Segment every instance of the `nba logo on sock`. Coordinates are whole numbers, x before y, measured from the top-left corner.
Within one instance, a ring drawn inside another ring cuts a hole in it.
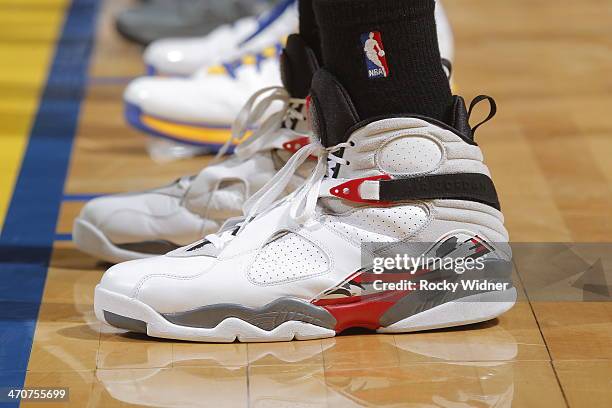
[[[389,76],[389,71],[384,46],[382,40],[381,33],[377,31],[372,31],[361,35],[361,38],[369,79],[380,78],[385,78]]]

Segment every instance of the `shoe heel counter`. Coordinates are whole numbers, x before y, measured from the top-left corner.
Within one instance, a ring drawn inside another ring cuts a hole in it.
[[[428,240],[435,241],[450,231],[462,231],[479,237],[499,251],[501,258],[511,260],[512,254],[509,244],[509,234],[505,227],[503,213],[487,205],[471,201],[453,200],[433,200],[429,205],[431,216],[430,224],[426,235],[418,238],[424,241]]]

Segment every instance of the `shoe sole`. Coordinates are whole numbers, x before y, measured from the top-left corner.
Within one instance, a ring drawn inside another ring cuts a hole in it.
[[[283,313],[283,322],[270,330],[265,330],[250,322],[270,320],[270,312],[264,312],[260,315],[246,321],[234,316],[225,318],[213,328],[192,327],[175,324],[144,303],[130,297],[109,291],[98,286],[95,291],[94,309],[98,319],[113,326],[155,337],[190,341],[227,343],[237,340],[241,342],[269,342],[316,339],[333,337],[338,333],[333,329],[300,320],[286,320],[291,313]],[[516,302],[517,294],[515,287],[501,292],[485,292],[442,304],[400,320],[386,327],[381,327],[375,330],[379,333],[404,333],[460,326],[491,320],[511,309]],[[312,308],[323,308],[311,304]]]
[[[147,254],[130,251],[120,248],[115,245],[105,236],[103,232],[94,225],[83,219],[79,218],[74,220],[73,229],[73,240],[77,248],[81,251],[101,260],[111,263],[117,263],[126,261],[146,258],[154,256],[156,254]]]
[[[184,123],[167,118],[147,114],[138,106],[132,103],[126,101],[124,114],[127,122],[131,126],[152,136],[192,146],[205,148],[209,153],[216,153],[225,143],[231,136],[231,124]],[[232,153],[234,147],[231,147],[227,153]]]

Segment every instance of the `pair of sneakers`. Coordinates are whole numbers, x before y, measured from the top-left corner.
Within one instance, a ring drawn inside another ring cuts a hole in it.
[[[507,276],[512,262],[508,236],[493,183],[469,121],[470,112],[461,97],[455,97],[453,111],[448,123],[410,114],[361,120],[340,81],[318,65],[315,57],[298,35],[291,35],[282,57],[283,88],[268,89],[253,97],[239,115],[232,133],[238,139],[252,123],[280,104],[230,159],[211,166],[195,177],[182,179],[167,187],[147,193],[101,198],[89,203],[75,223],[74,238],[80,248],[111,261],[139,258],[110,267],[95,290],[95,316],[110,325],[156,337],[210,342],[299,340],[330,337],[351,327],[364,327],[383,333],[398,333],[461,325],[492,319],[510,309],[516,300],[516,289],[506,281],[499,290],[488,286],[452,291],[438,285],[442,281],[453,283],[485,277],[496,282]],[[378,256],[400,252],[405,248],[414,257],[434,256],[479,262],[484,269],[448,274],[441,268],[425,263],[410,270],[377,271],[372,262]],[[429,292],[412,290],[406,283],[425,281],[437,288]],[[165,255],[148,257],[169,250]]]

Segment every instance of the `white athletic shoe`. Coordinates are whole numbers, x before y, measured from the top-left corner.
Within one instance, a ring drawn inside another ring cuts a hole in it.
[[[290,98],[283,87],[262,89],[254,95],[245,107],[234,127],[234,137],[219,153],[224,154],[234,140],[242,140],[250,127],[272,103],[279,101],[284,104],[283,109],[269,117],[260,128],[235,149],[235,153],[229,158],[204,168],[197,176],[184,177],[165,187],[138,193],[112,195],[94,199],[85,206],[74,225],[74,241],[79,249],[106,261],[117,262],[163,254],[199,239],[204,235],[217,231],[226,219],[242,215],[242,206],[247,198],[264,185],[284,164],[297,144],[308,144],[309,138],[305,119],[301,113],[305,100]],[[297,121],[295,130],[280,125],[291,118]],[[254,107],[253,102],[265,93],[270,94]]]
[[[310,117],[318,140],[298,151],[267,185],[246,201],[244,217],[200,241],[162,256],[118,264],[107,271],[95,291],[95,316],[114,326],[158,337],[209,342],[256,341],[279,341],[330,337],[350,327],[366,327],[382,333],[397,333],[468,324],[492,319],[511,308],[517,295],[509,277],[511,253],[496,193],[479,147],[474,141],[464,100],[456,96],[452,123],[448,124],[418,116],[404,115],[361,122],[345,90],[329,72],[320,69],[312,83]],[[317,166],[301,187],[280,201],[276,201],[298,167],[313,155],[318,156]],[[378,262],[370,257],[403,252],[414,261],[421,259],[421,264],[382,272],[375,269]],[[420,285],[421,280],[435,286],[431,291],[407,289],[410,281]],[[456,291],[437,288],[442,279],[462,287]],[[485,286],[470,290],[460,282],[469,280],[481,284],[484,275]],[[449,258],[452,262],[450,272],[444,267],[438,263]],[[473,101],[489,100],[494,112],[494,103],[490,97],[480,97]]]
[[[311,131],[304,115],[305,107],[305,98],[308,93],[312,76],[318,68],[314,54],[306,48],[298,35],[291,35],[283,59],[285,86],[265,88],[254,93],[238,115],[233,126],[232,137],[220,151],[216,163],[209,166],[196,176],[183,177],[170,185],[150,191],[113,195],[92,200],[84,208],[74,224],[73,237],[78,249],[109,262],[118,262],[164,254],[218,230],[227,219],[242,215],[242,207],[246,199],[264,185],[286,162],[293,153],[310,142]],[[229,159],[219,162],[220,158],[235,142],[244,140]],[[308,170],[314,166],[306,164],[301,175],[295,174],[293,186],[304,180]],[[259,127],[248,137],[249,129],[260,123]],[[275,107],[275,113],[268,114]]]
[[[124,94],[126,120],[130,125],[153,136],[185,144],[206,148],[208,152],[217,152],[230,137],[232,123],[250,96],[262,88],[280,86],[279,63],[277,56],[283,45],[279,43],[264,50],[257,56],[244,57],[239,64],[227,64],[222,70],[199,73],[191,78],[155,77],[144,77],[134,80],[127,88]]]
[[[156,41],[149,45],[145,51],[144,58],[149,74],[188,76],[206,67],[225,61],[236,59],[242,54],[257,51],[263,47],[276,42],[292,33],[296,32],[298,27],[298,18],[296,0],[282,0],[278,5],[268,12],[258,17],[250,17],[241,19],[230,25],[223,25],[204,37],[163,39]]]

